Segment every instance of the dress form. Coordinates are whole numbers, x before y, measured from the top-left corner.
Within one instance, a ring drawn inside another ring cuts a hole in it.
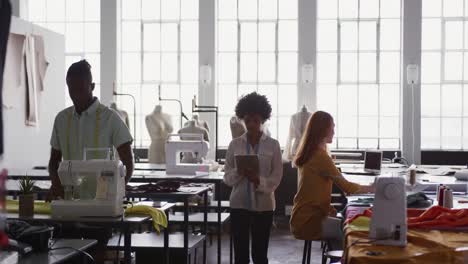
[[[295,113],[291,118],[289,131],[288,138],[286,144],[285,150],[283,153],[283,159],[290,161],[293,159],[296,152],[304,131],[306,127],[308,121],[312,114],[305,105],[304,105],[299,112]]]
[[[232,137],[232,139],[242,136],[247,130],[244,123],[242,119],[240,119],[236,116],[233,116],[230,120],[230,126]]]
[[[162,112],[162,107],[159,105],[157,105],[152,113],[146,116],[145,121],[151,140],[151,144],[149,148],[148,155],[149,163],[160,164],[165,164],[165,143],[168,137],[173,131],[172,121],[170,116]]]
[[[110,108],[116,111],[117,113],[123,121],[124,121],[128,128],[130,128],[130,125],[128,113],[124,110],[118,108],[115,102],[113,102],[110,104]]]
[[[203,127],[200,127],[196,125],[196,121],[195,120],[191,120],[189,121],[188,121],[185,127],[181,128],[178,132],[180,134],[199,134],[203,135],[203,139],[206,141],[209,141],[208,131]],[[184,152],[182,155],[182,163],[198,163],[202,162],[201,157],[195,158],[193,154],[190,152]],[[181,137],[181,139],[190,139],[192,138],[187,138]]]

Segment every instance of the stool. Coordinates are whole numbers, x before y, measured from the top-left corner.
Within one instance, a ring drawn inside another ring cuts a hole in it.
[[[311,240],[305,240],[304,243],[303,256],[302,260],[302,264],[310,264],[311,252],[311,246],[313,241]],[[327,260],[329,257],[325,256],[328,251],[328,245],[327,241],[319,241],[321,242],[322,254],[322,264],[325,264]]]
[[[343,251],[341,250],[331,250],[333,251],[328,251],[323,254],[324,258],[325,256],[325,262],[328,259],[330,259],[331,264],[333,262],[341,261],[341,259],[343,255]]]

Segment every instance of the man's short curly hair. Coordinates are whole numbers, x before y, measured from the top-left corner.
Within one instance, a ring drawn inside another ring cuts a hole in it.
[[[237,117],[242,119],[248,114],[258,114],[262,117],[264,121],[270,119],[272,110],[271,106],[266,96],[253,92],[251,93],[246,95],[240,98],[236,106],[235,111]]]

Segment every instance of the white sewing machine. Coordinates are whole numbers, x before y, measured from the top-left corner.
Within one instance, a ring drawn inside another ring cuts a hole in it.
[[[125,195],[125,176],[126,172],[125,167],[121,161],[111,160],[85,160],[81,161],[77,160],[65,160],[59,166],[58,173],[60,180],[65,192],[65,199],[52,201],[51,208],[53,217],[82,217],[86,216],[105,217],[119,216],[123,214],[123,199]]]
[[[376,187],[374,204],[370,227],[369,238],[376,241],[372,242],[381,245],[406,246],[407,242],[407,223],[405,181],[403,177],[381,176],[376,178]]]
[[[165,145],[166,159],[166,174],[196,175],[196,172],[209,172],[210,164],[203,164],[181,163],[180,160],[180,156],[182,152],[191,152],[195,154],[196,158],[203,158],[207,155],[209,148],[209,143],[204,140],[202,134],[170,134],[167,140]],[[182,138],[192,138],[190,139],[180,139]],[[176,137],[179,139],[172,139]]]

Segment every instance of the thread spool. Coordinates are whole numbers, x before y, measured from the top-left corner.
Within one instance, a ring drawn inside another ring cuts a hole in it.
[[[440,195],[440,189],[443,185],[444,184],[439,184],[437,188],[436,196],[436,200],[439,201]]]
[[[446,187],[443,184],[441,187],[440,185],[439,191],[438,204],[439,206],[443,206],[444,200],[444,191]]]
[[[444,190],[444,194],[443,207],[448,208],[452,208],[453,206],[453,193],[451,189],[447,188]]]
[[[410,175],[409,180],[410,185],[414,186],[416,183],[416,170],[412,169],[411,171],[410,169],[409,177]]]

